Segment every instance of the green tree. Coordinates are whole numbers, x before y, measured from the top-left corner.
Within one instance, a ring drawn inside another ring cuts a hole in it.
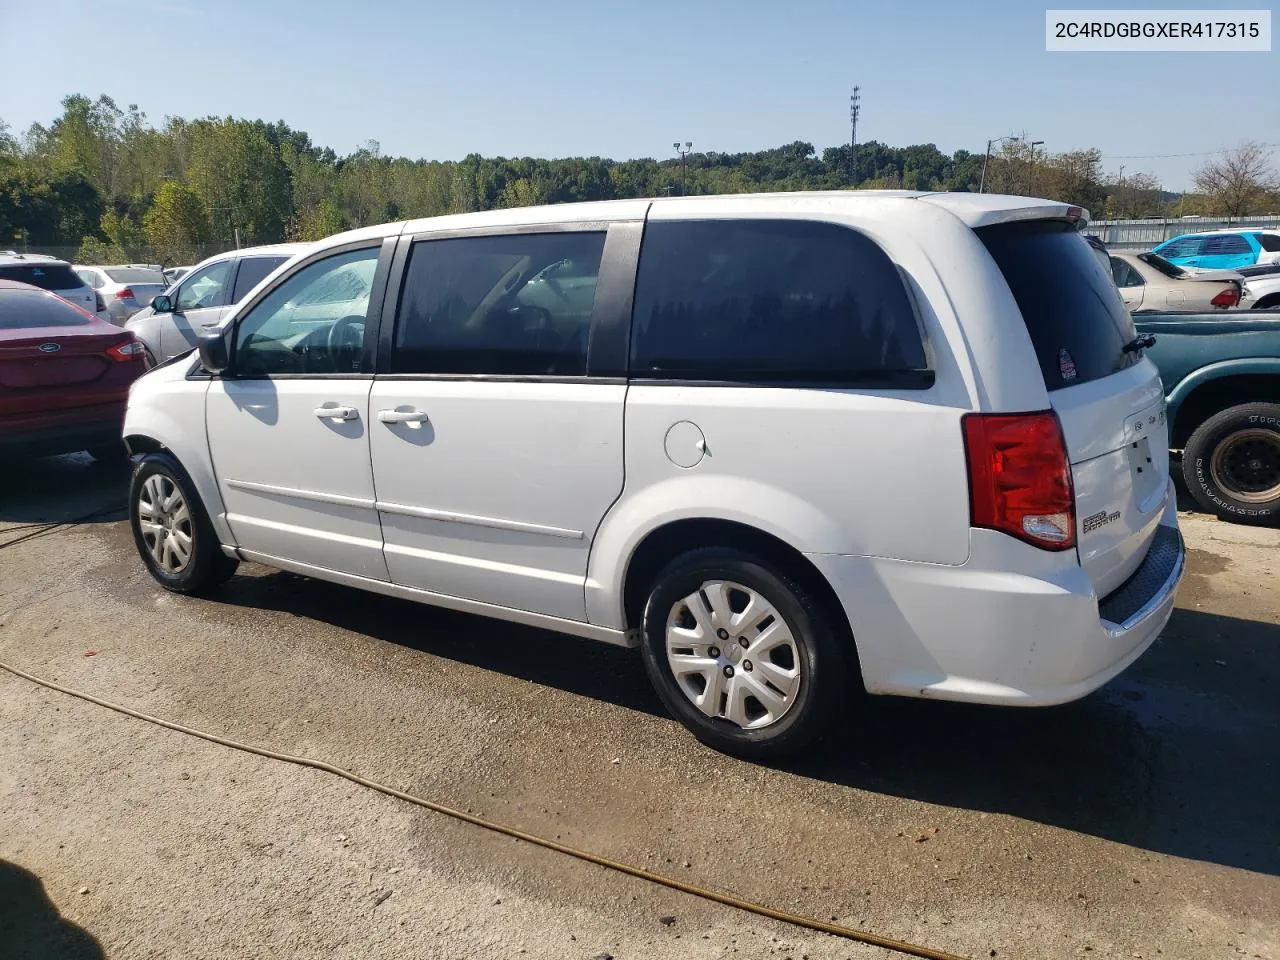
[[[215,236],[228,241],[236,231],[244,241],[263,243],[276,242],[284,238],[286,225],[293,213],[292,182],[278,148],[271,141],[262,127],[246,121],[204,119],[191,124],[186,132],[189,138],[186,163],[187,182],[203,202],[211,217]]]
[[[294,239],[302,241],[318,241],[348,229],[348,225],[336,204],[331,200],[324,198],[314,208],[299,217],[292,232]]]
[[[154,200],[143,221],[146,238],[155,257],[168,264],[199,261],[202,246],[209,242],[211,232],[208,217],[201,200],[191,188],[175,181],[165,181],[157,192]]]

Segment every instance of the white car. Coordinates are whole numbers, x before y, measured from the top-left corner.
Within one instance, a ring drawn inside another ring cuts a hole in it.
[[[154,297],[164,292],[168,285],[162,271],[157,267],[139,264],[111,266],[73,266],[74,273],[99,295],[112,322],[121,325],[130,317],[149,304]]]
[[[1245,286],[1244,297],[1241,302],[1241,307],[1247,309],[1280,310],[1280,264],[1269,264],[1244,268],[1239,272],[1245,277]]]
[[[48,256],[7,251],[0,251],[0,279],[15,281],[35,286],[54,293],[102,319],[110,320],[104,305],[89,286],[74,272],[70,264],[63,260]]]
[[[126,326],[145,347],[147,364],[152,365],[193,350],[201,329],[217,326],[224,315],[275,269],[292,257],[309,248],[307,243],[288,243],[232,250],[211,257],[185,272],[177,282],[149,301],[148,305],[131,316]]]
[[[1168,621],[1183,568],[1161,385],[1108,272],[1077,230],[1086,213],[1053,201],[987,195],[856,192],[656,199],[492,211],[370,227],[329,238],[276,273],[200,340],[199,356],[150,371],[133,387],[124,432],[137,461],[129,501],[138,553],[158,583],[180,593],[211,589],[246,559],[351,587],[636,647],[666,707],[707,744],[749,757],[775,756],[808,744],[856,694],[885,694],[1032,707],[1084,697],[1140,657]]]

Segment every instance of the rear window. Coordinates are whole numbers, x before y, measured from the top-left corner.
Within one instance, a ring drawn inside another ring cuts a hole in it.
[[[113,282],[120,283],[159,284],[165,286],[166,282],[162,272],[143,268],[111,268],[103,270]]]
[[[1140,260],[1167,276],[1171,278],[1180,278],[1186,276],[1187,272],[1181,268],[1171,263],[1163,257],[1154,253],[1149,252],[1136,255]]]
[[[245,258],[241,260],[234,287],[232,302],[237,303],[251,290],[277,267],[288,258],[282,256]]]
[[[849,383],[910,387],[929,387],[926,356],[916,316],[898,269],[875,241],[851,229],[828,223],[798,220],[715,220],[650,223],[645,229],[636,287],[630,372],[633,377],[715,381]]]
[[[1069,223],[1053,221],[1033,221],[980,228],[976,232],[1001,270],[1020,309],[1038,359],[1047,389],[1054,390],[1100,379],[1135,363],[1138,355],[1123,349],[1136,335],[1111,276],[1103,270],[1082,236]]]
[[[0,329],[9,330],[39,327],[80,326],[90,322],[88,316],[63,300],[37,291],[8,289],[0,291]]]
[[[0,266],[0,279],[11,280],[29,284],[47,290],[65,290],[78,289],[86,285],[69,266],[64,264],[9,264]]]

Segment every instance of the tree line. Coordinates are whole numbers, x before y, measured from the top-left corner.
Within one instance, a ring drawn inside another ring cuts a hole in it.
[[[684,158],[614,160],[598,157],[550,159],[468,156],[458,161],[428,161],[384,156],[374,140],[343,157],[282,121],[167,118],[156,127],[135,104],[122,109],[108,96],[71,95],[62,101],[63,113],[47,127],[37,123],[18,135],[0,119],[0,247],[75,249],[79,262],[127,262],[143,259],[182,264],[233,245],[320,239],[346,229],[390,220],[538,204],[670,195],[856,188],[893,188],[997,192],[1050,197],[1089,208],[1096,218],[1228,213],[1236,217],[1279,209],[1276,181],[1263,148],[1248,143],[1205,165],[1196,178],[1199,192],[1180,196],[1166,193],[1150,173],[1108,178],[1096,148],[1049,154],[1021,141],[1006,142],[992,155],[960,149],[948,156],[931,143],[896,148],[877,141],[817,149],[807,141],[746,153],[696,152]]]

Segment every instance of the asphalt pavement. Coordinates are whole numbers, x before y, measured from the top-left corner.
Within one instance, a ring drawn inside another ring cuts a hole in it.
[[[749,899],[972,957],[1280,958],[1280,534],[1182,514],[1190,564],[1171,626],[1139,664],[1095,696],[1060,708],[1031,711],[874,699],[809,759],[771,768],[730,759],[701,746],[661,711],[635,652],[366,594],[251,565],[209,599],[174,597],[146,576],[122,518],[126,473],[67,456],[0,472],[0,660],[149,713],[277,750],[324,759],[395,786],[539,834]],[[283,957],[888,957],[887,953],[743,914],[457,823],[335,778],[184,737],[0,674],[0,957]],[[88,521],[49,529],[41,524],[89,515]]]

